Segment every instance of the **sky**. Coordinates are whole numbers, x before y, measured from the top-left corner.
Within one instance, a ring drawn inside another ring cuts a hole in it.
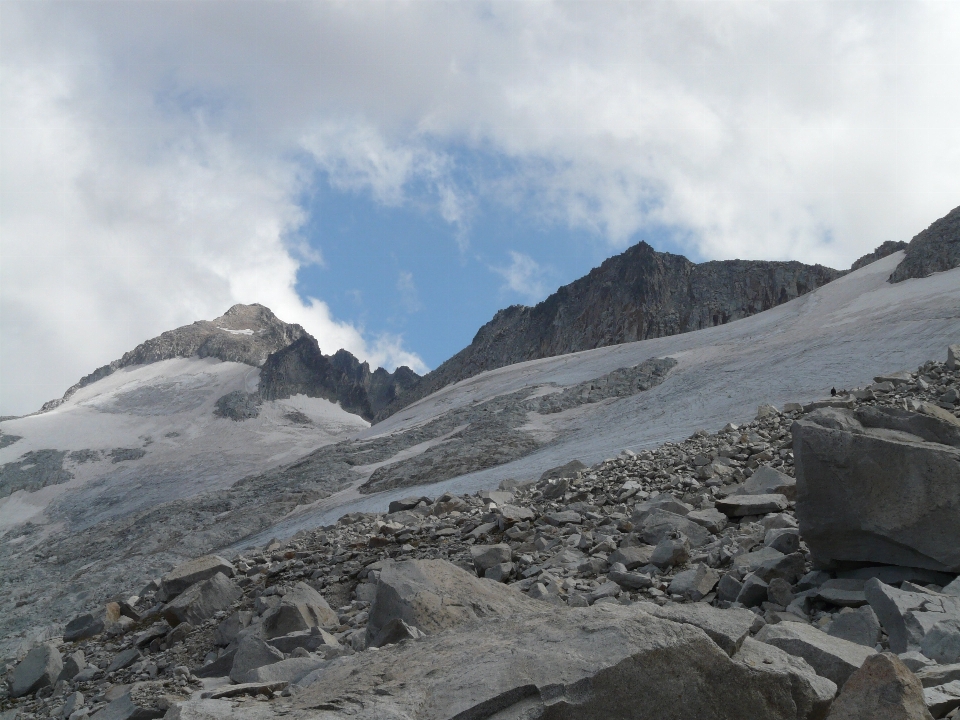
[[[162,331],[219,315],[236,302],[259,302],[312,333],[327,354],[344,347],[372,365],[426,372],[463,347],[498,308],[534,303],[640,240],[693,259],[792,259],[842,268],[886,240],[907,240],[960,203],[960,10],[958,2],[723,2],[605,2],[409,2],[53,2],[0,2],[0,415],[31,413],[91,371]]]

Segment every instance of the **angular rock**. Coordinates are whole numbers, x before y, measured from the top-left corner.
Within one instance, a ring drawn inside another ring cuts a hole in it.
[[[762,624],[762,620],[751,611],[741,608],[719,609],[704,603],[678,604],[661,606],[647,602],[638,602],[633,606],[656,617],[697,627],[704,631],[723,651],[732,656],[739,650],[744,641],[757,626]]]
[[[644,543],[655,546],[665,537],[673,533],[681,533],[687,537],[692,547],[699,547],[710,541],[712,537],[709,531],[684,516],[671,512],[659,509],[655,509],[646,516],[640,527],[639,534]]]
[[[409,625],[399,618],[394,618],[385,624],[380,630],[375,638],[368,643],[368,647],[374,647],[378,648],[390,644],[395,644],[407,640],[418,640],[426,635],[415,627]]]
[[[750,573],[754,572],[769,561],[778,561],[784,557],[783,553],[772,548],[765,547],[755,551],[742,554],[735,557],[733,562],[733,566],[741,576]]]
[[[960,681],[960,664],[953,664],[949,665],[929,665],[915,672],[923,687],[933,687],[955,681]]]
[[[924,636],[936,623],[955,613],[945,613],[944,602],[952,603],[950,596],[938,597],[922,593],[915,593],[903,591],[884,584],[875,578],[871,578],[864,584],[864,594],[889,637],[890,649],[897,654],[913,650],[919,650]]]
[[[755,607],[766,601],[768,597],[768,584],[751,572],[745,577],[740,591],[735,600],[746,607]]]
[[[694,568],[680,572],[674,577],[669,586],[668,592],[673,595],[680,595],[691,601],[696,602],[700,600],[713,590],[719,580],[719,575],[717,571],[701,563]]]
[[[854,579],[832,579],[826,581],[819,587],[817,597],[825,602],[842,607],[860,607],[866,605],[867,601],[864,591],[865,581]]]
[[[768,585],[767,592],[768,600],[773,603],[785,607],[789,606],[795,598],[791,588],[791,584],[782,578],[776,577],[771,580]]]
[[[725,528],[728,523],[728,517],[714,508],[709,509],[693,511],[688,513],[686,517],[696,523],[703,527],[713,534],[719,534]]]
[[[152,718],[161,718],[165,716],[168,706],[163,685],[159,682],[144,682],[134,684],[121,695],[92,716],[92,720],[148,720]]]
[[[513,618],[493,618],[384,650],[341,658],[310,677],[310,684],[291,698],[293,713],[310,708],[341,707],[348,697],[364,697],[363,705],[351,703],[354,720],[481,718],[549,717],[553,718],[659,720],[702,717],[717,720],[756,718],[771,720],[823,717],[825,699],[814,678],[794,674],[790,683],[782,667],[751,666],[729,658],[703,631],[689,625],[669,622],[618,604],[605,604],[584,608],[557,608]]]
[[[866,415],[836,410],[819,411],[793,423],[798,495],[796,510],[802,535],[817,562],[824,564],[836,562],[874,562],[958,573],[960,569],[960,447],[929,442],[916,435],[905,435],[886,428],[867,427],[857,419]],[[933,422],[939,437],[947,438],[953,431],[947,422],[903,410],[903,415],[883,416],[933,437]]]
[[[297,682],[315,670],[325,665],[328,661],[322,658],[312,657],[293,657],[252,669],[243,674],[240,679],[240,683],[272,683],[281,682],[289,684]]]
[[[229,578],[235,574],[235,568],[228,560],[216,555],[203,556],[182,564],[176,567],[161,578],[160,588],[158,592],[158,599],[162,602],[168,601],[194,584],[213,577],[219,572]]]
[[[240,631],[249,626],[255,614],[250,611],[238,611],[231,614],[218,625],[213,638],[214,643],[220,646],[225,646],[229,645],[235,641]]]
[[[920,645],[920,650],[924,655],[940,664],[951,664],[960,663],[960,616],[955,616],[940,621],[924,635]]]
[[[956,344],[948,346],[947,363],[946,361],[947,368],[953,371],[960,369],[960,344]]]
[[[799,530],[794,528],[778,528],[767,531],[764,540],[764,546],[772,548],[786,555],[797,552],[800,546],[800,537]]]
[[[831,707],[827,720],[933,720],[925,704],[923,688],[917,679],[896,655],[886,652],[873,655],[865,659],[861,667],[852,674],[843,686],[839,695]]]
[[[60,676],[63,669],[62,657],[59,651],[52,645],[43,644],[31,650],[14,669],[10,681],[10,696],[16,698],[34,692],[40,688],[53,685]]]
[[[140,658],[140,653],[139,649],[135,647],[131,647],[117,654],[106,669],[107,674],[118,670],[123,669],[133,664],[136,660]]]
[[[811,720],[825,716],[837,692],[837,685],[828,679],[818,676],[810,665],[803,659],[789,654],[773,646],[746,637],[742,645],[733,658],[736,662],[767,673],[776,673],[781,679],[781,687],[789,691],[795,699],[797,717],[805,717]]]
[[[765,626],[757,635],[755,639],[778,647],[786,652],[803,658],[814,668],[818,675],[828,678],[840,686],[861,666],[866,658],[877,653],[874,649],[833,637],[809,625],[791,622]]]
[[[780,472],[770,466],[760,465],[747,480],[742,487],[735,491],[734,495],[755,495],[778,494],[784,495],[789,500],[796,500],[796,479]]]
[[[63,680],[70,680],[79,674],[86,666],[85,656],[82,650],[77,650],[63,658],[63,666],[59,678]]]
[[[653,583],[652,578],[647,574],[629,572],[622,564],[615,563],[607,573],[607,578],[616,583],[621,587],[633,590],[652,587]]]
[[[916,673],[924,668],[936,665],[936,663],[917,651],[911,651],[897,655],[912,672]]]
[[[335,627],[339,625],[339,620],[322,595],[304,582],[299,582],[286,593],[279,604],[264,614],[262,624],[264,638],[269,639],[300,631],[309,630],[314,627]]]
[[[655,548],[650,558],[650,563],[660,568],[665,568],[686,563],[690,556],[690,542],[682,533],[673,533],[662,538]]]
[[[928,709],[934,718],[943,718],[950,712],[960,706],[960,681],[953,681],[944,685],[937,686],[924,689],[924,700]]]
[[[716,509],[730,517],[740,517],[752,515],[763,515],[769,513],[781,512],[787,508],[789,503],[785,495],[779,494],[764,494],[760,495],[732,495],[722,499],[717,499],[715,503]]]
[[[536,607],[535,601],[509,586],[478,578],[446,561],[440,560],[412,560],[400,562],[390,561],[384,563],[377,586],[377,596],[371,607],[367,627],[367,639],[372,642],[387,623],[396,618],[426,633],[430,634],[487,616],[510,616]]]
[[[226,652],[214,660],[194,669],[192,672],[196,677],[203,678],[221,677],[228,676],[232,668],[234,660],[236,656],[236,648]]]
[[[496,565],[503,563],[510,562],[512,557],[512,552],[511,548],[508,544],[503,543],[494,545],[475,545],[470,547],[470,555],[478,574],[481,575],[488,569]]]
[[[77,617],[72,620],[66,625],[63,636],[64,641],[69,642],[81,640],[96,636],[104,631],[104,623],[103,619],[94,617],[92,614],[85,614]]]
[[[278,662],[284,659],[283,653],[267,644],[260,638],[253,636],[247,636],[239,643],[229,675],[234,682],[241,682],[246,673],[253,669]]]
[[[486,569],[484,573],[484,577],[498,583],[506,582],[510,577],[514,576],[516,569],[515,563],[510,562],[505,562]]]
[[[224,687],[202,693],[202,697],[213,701],[247,695],[252,696],[264,695],[269,697],[285,689],[290,684],[285,681],[270,681],[266,682],[256,682],[242,683]],[[189,715],[190,719],[203,720],[217,718],[217,715],[203,713],[202,709],[198,707],[199,712]],[[242,712],[228,703],[224,709],[229,713],[228,717],[232,717],[235,713]],[[183,713],[178,712],[170,716],[176,720],[185,720]],[[214,705],[206,704],[206,708],[214,708]]]
[[[717,588],[717,596],[719,600],[724,601],[732,602],[736,601],[742,589],[742,584],[732,573],[726,573],[720,578]]]
[[[620,563],[624,565],[625,569],[629,571],[649,564],[654,547],[647,545],[636,545],[634,546],[620,547],[608,556],[608,562],[612,565],[616,563]]]
[[[881,628],[879,620],[871,607],[867,605],[852,611],[839,613],[830,624],[827,630],[828,635],[868,647],[873,648],[880,642]]]
[[[195,626],[212,617],[218,611],[228,608],[241,597],[242,593],[238,586],[225,575],[218,572],[208,579],[192,585],[164,607],[162,611],[163,616],[172,627],[187,622]]]

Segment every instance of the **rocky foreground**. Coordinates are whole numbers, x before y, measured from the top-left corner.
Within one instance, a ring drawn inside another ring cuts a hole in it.
[[[761,407],[755,421],[636,454],[628,451],[587,469],[575,460],[530,484],[509,483],[474,496],[415,497],[391,504],[389,514],[346,514],[338,523],[232,557],[205,556],[175,568],[134,595],[120,593],[104,608],[69,621],[63,636],[9,660],[0,718],[388,718],[404,719],[487,718],[934,718],[960,716],[960,346],[952,345],[946,363],[932,362],[807,406]]]

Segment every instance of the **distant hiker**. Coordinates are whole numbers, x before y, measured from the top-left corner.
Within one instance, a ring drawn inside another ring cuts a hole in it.
[[[835,396],[837,395],[837,391],[835,387],[831,389],[831,396]]]

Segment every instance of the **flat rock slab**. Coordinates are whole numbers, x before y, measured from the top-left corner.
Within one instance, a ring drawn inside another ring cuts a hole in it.
[[[960,681],[953,681],[944,685],[924,689],[924,697],[926,705],[934,718],[942,718],[952,710],[960,706]]]
[[[800,623],[780,623],[775,625],[767,625],[757,634],[756,639],[774,646],[804,659],[816,670],[817,674],[827,678],[840,686],[861,666],[866,658],[877,653],[874,649],[833,637],[811,626]]]
[[[716,509],[730,517],[740,517],[752,515],[763,515],[773,512],[780,512],[786,509],[789,505],[787,497],[781,494],[761,494],[757,495],[732,495],[725,498],[716,500],[715,505]]]
[[[496,718],[545,717],[584,720],[677,720],[702,717],[714,720],[752,718],[823,718],[836,687],[817,682],[815,676],[788,675],[779,667],[753,666],[731,659],[699,628],[654,617],[633,607],[607,604],[587,608],[563,608],[511,618],[490,618],[439,633],[414,642],[340,658],[300,682],[304,689],[292,697],[293,712],[309,709],[321,720],[348,717],[357,720],[447,720],[451,718]]]
[[[757,629],[762,623],[759,616],[748,610],[740,608],[720,609],[704,603],[681,604],[660,606],[653,603],[639,602],[634,606],[656,617],[694,626],[704,631],[728,655],[733,656],[740,648],[745,639],[749,636],[752,629]]]
[[[282,691],[290,684],[286,681],[271,681],[269,682],[250,682],[227,686],[210,691],[203,692],[200,698],[214,700],[241,696],[244,695],[270,695]]]
[[[219,572],[230,578],[235,574],[235,568],[228,560],[216,555],[203,556],[182,564],[176,567],[161,578],[161,584],[158,593],[162,598],[170,599],[179,594],[195,583],[211,578]]]

